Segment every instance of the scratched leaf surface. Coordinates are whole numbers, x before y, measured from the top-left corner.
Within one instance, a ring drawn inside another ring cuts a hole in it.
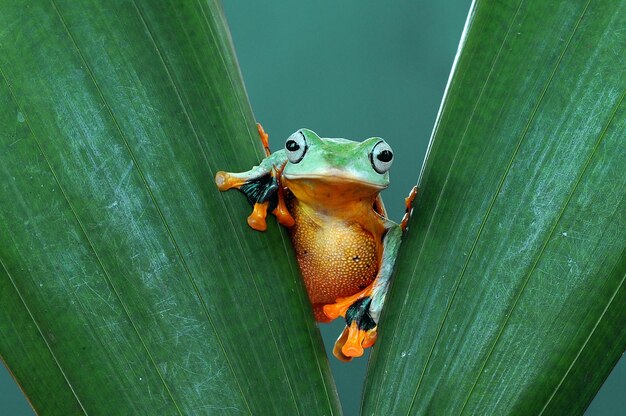
[[[49,2],[0,1],[0,353],[30,399],[39,415],[124,414],[336,414],[340,412],[326,357],[289,249],[274,222],[264,234],[252,231],[245,222],[250,209],[238,193],[219,194],[212,179],[217,169],[246,170],[260,159],[261,149],[219,2],[184,2],[53,0]]]
[[[626,91],[626,2],[609,0],[540,1],[534,0],[478,1],[474,5],[438,121],[421,181],[422,188],[398,264],[395,281],[380,326],[379,342],[372,354],[363,400],[363,415],[427,414],[431,415],[582,414],[626,346],[626,103],[623,98]]]

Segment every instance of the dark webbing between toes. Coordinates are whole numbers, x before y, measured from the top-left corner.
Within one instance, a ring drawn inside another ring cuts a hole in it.
[[[277,206],[278,200],[277,189],[278,191],[278,182],[272,175],[268,174],[253,180],[246,181],[239,189],[244,194],[251,205],[268,201],[270,202],[269,210],[270,212]]]
[[[371,297],[365,297],[358,300],[351,305],[346,312],[345,317],[346,323],[349,328],[351,326],[352,322],[356,320],[358,328],[366,331],[375,328],[376,324],[372,318],[369,312],[369,307],[371,303]]]

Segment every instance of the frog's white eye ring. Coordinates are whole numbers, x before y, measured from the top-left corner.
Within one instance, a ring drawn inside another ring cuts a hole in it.
[[[393,160],[393,152],[390,146],[384,141],[379,141],[372,149],[370,155],[370,159],[372,166],[377,173],[383,174],[389,170],[392,164]]]
[[[297,131],[288,138],[285,143],[285,149],[286,155],[290,163],[296,164],[300,162],[303,158],[308,148],[305,136],[301,131]]]

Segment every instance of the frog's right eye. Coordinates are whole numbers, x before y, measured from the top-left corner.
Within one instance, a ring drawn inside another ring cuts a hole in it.
[[[300,131],[297,131],[290,136],[287,140],[285,144],[285,149],[286,155],[288,159],[291,163],[296,164],[300,162],[303,158],[305,154],[308,147],[304,134]]]
[[[370,159],[372,166],[377,173],[383,174],[389,170],[392,164],[393,160],[393,153],[391,148],[385,141],[380,141],[375,145],[370,153]]]

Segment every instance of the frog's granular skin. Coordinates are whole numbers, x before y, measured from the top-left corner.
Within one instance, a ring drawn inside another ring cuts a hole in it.
[[[357,223],[326,224],[321,225],[307,215],[297,202],[290,201],[290,211],[297,223],[290,230],[292,240],[309,298],[314,305],[334,303],[337,298],[351,296],[370,285],[376,277],[379,266],[378,262],[377,247],[374,237]],[[328,320],[321,316],[315,316],[321,320]]]

